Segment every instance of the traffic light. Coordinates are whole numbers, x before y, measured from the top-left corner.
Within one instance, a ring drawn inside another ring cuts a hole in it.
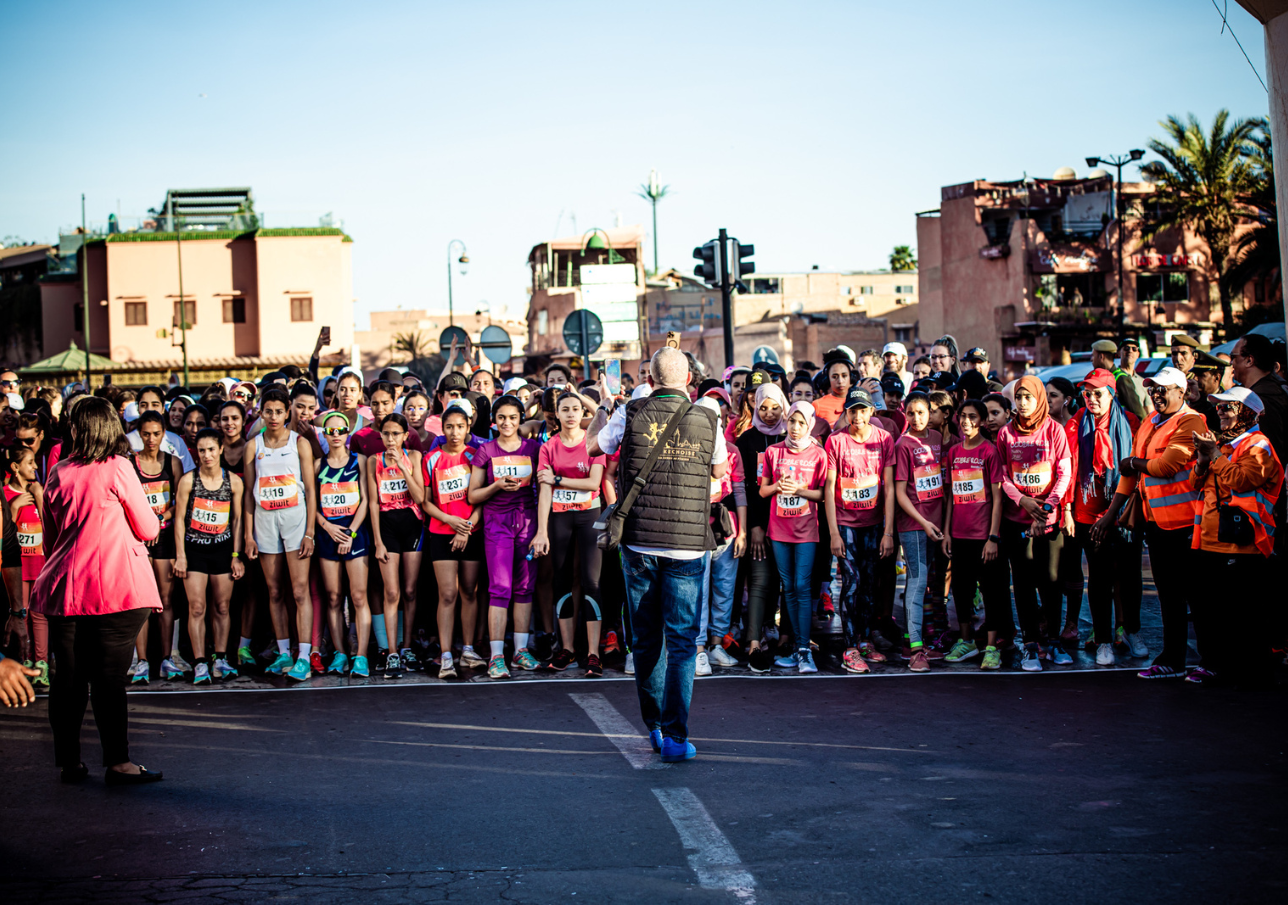
[[[694,249],[693,257],[702,262],[694,271],[695,275],[711,286],[717,287],[721,284],[723,269],[722,264],[720,243],[716,240],[711,240]]]
[[[741,277],[755,272],[755,263],[750,261],[745,262],[741,259],[753,256],[755,252],[753,244],[741,244],[736,238],[730,240],[730,277],[735,287],[741,292],[747,292],[746,286],[741,282]]]

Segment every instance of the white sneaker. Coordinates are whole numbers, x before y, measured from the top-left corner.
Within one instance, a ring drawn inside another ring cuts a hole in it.
[[[1132,656],[1138,658],[1143,658],[1149,656],[1149,650],[1147,646],[1141,639],[1138,633],[1125,633],[1125,639],[1129,647]]]
[[[707,652],[703,651],[696,654],[695,665],[695,676],[710,676],[712,672]]]
[[[138,660],[131,674],[131,684],[140,684],[144,685],[149,684],[150,679],[149,674],[149,666],[147,660]]]
[[[635,670],[633,652],[628,652],[625,659],[624,669],[624,673],[631,676],[635,675]]]
[[[193,683],[195,685],[209,684],[211,680],[210,669],[208,663],[200,662],[195,665]]]
[[[1022,656],[1021,667],[1024,671],[1042,671],[1041,661],[1040,663],[1038,645],[1035,643],[1030,643],[1025,645]]]
[[[488,665],[487,661],[482,658],[471,646],[467,646],[463,649],[460,661],[463,666],[471,668],[482,668]]]
[[[1095,660],[1097,665],[1104,666],[1111,666],[1115,665],[1115,658],[1111,644],[1100,644],[1097,648]]]
[[[194,667],[184,659],[177,650],[172,652],[170,659],[175,668],[182,672],[188,672],[193,671]]]
[[[214,679],[220,680],[226,677],[237,676],[237,669],[231,665],[226,658],[215,659],[215,661],[211,668],[211,674]]]
[[[722,647],[717,646],[708,651],[708,660],[721,668],[732,667],[739,665],[737,659],[732,656]]]
[[[161,678],[166,681],[182,678],[184,671],[178,668],[171,659],[167,658],[162,661],[160,668]]]

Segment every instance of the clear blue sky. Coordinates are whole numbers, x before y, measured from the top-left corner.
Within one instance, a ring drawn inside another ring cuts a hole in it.
[[[0,138],[0,235],[47,241],[80,218],[79,193],[86,192],[91,223],[120,208],[126,219],[160,203],[168,187],[250,185],[270,226],[313,225],[329,210],[354,238],[354,292],[360,326],[370,310],[446,306],[445,247],[452,237],[467,242],[473,269],[455,284],[458,309],[473,309],[482,298],[518,317],[526,310],[527,251],[551,236],[562,211],[561,235],[595,226],[648,222],[648,205],[634,193],[654,167],[674,193],[660,205],[661,265],[692,269],[691,250],[722,227],[756,245],[758,270],[878,269],[896,244],[915,244],[915,212],[938,206],[940,186],[977,178],[1012,179],[1069,165],[1085,173],[1084,157],[1142,147],[1165,115],[1195,112],[1206,124],[1221,106],[1238,116],[1265,116],[1267,96],[1208,0],[876,3],[872,2],[544,3],[123,3],[15,4],[4,12],[5,52],[0,58],[6,126]],[[1230,22],[1264,77],[1262,27],[1231,1]]]

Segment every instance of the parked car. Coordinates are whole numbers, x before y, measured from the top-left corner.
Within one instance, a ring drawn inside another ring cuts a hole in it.
[[[1285,342],[1285,322],[1270,322],[1258,325],[1249,330],[1247,334],[1255,334],[1267,336],[1273,342]],[[1237,338],[1211,348],[1210,352],[1215,355],[1223,353],[1231,354],[1238,340]]]

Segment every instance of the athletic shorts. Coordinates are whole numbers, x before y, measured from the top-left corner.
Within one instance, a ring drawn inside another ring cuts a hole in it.
[[[481,562],[484,557],[482,531],[476,530],[470,536],[464,549],[458,551],[453,549],[451,545],[452,538],[456,535],[427,532],[428,555],[432,562],[446,561],[465,562]]]
[[[319,558],[329,561],[343,562],[361,558],[370,554],[372,546],[369,529],[365,520],[358,530],[349,553],[342,555],[338,553],[336,543],[326,531],[319,528],[316,533],[315,551]],[[341,526],[347,528],[347,523]]]
[[[297,551],[302,544],[307,525],[307,508],[302,501],[299,505],[285,509],[273,510],[266,510],[256,507],[253,515],[254,521],[253,536],[260,553],[277,554]]]
[[[213,544],[196,544],[186,540],[185,549],[188,571],[210,575],[223,575],[231,573],[232,554],[234,550],[233,538]]]
[[[177,556],[173,522],[161,530],[154,544],[146,546],[149,557],[154,560],[173,560]]]
[[[411,508],[403,508],[379,512],[381,536],[388,552],[398,554],[422,551],[424,539],[423,522]]]

